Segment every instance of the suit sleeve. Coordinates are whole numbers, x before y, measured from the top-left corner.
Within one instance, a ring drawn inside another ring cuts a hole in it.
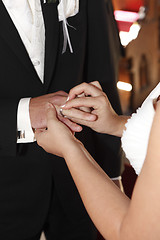
[[[116,28],[111,28],[111,23],[113,27],[114,23],[113,12],[109,11],[112,10],[106,4],[106,0],[88,0],[88,31],[87,54],[86,71],[87,77],[87,81],[90,82],[96,80],[98,80],[102,86],[103,89],[106,93],[113,107],[118,114],[121,114],[121,108],[117,89],[116,85],[118,65],[118,61],[120,56],[120,45]],[[118,177],[121,173],[121,164],[120,143],[120,139],[116,137],[102,134],[93,133],[92,137],[94,140],[95,156],[96,160],[107,173],[111,177]]]
[[[1,128],[0,147],[0,156],[14,156],[16,155],[16,151],[17,133],[17,109],[19,100],[17,99],[18,100],[6,98],[4,99],[0,99],[0,107],[1,113],[0,122]]]

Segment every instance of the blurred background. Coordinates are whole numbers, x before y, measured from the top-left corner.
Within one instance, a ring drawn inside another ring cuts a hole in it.
[[[139,107],[148,94],[155,86],[159,81],[159,70],[160,38],[160,0],[114,0],[112,1],[114,8],[114,13],[118,28],[121,42],[123,46],[124,52],[124,56],[125,57],[121,58],[119,69],[119,80],[117,86],[119,90],[123,112],[129,114]]]

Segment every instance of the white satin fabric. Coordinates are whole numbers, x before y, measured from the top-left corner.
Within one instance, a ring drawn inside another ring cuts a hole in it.
[[[135,170],[136,173],[139,174],[141,170],[146,156],[148,144],[149,137],[152,124],[155,112],[153,105],[153,101],[160,95],[160,82],[149,95],[143,103],[141,107],[137,109],[136,113],[133,113],[131,117],[127,122],[126,125],[126,129],[123,133],[121,140],[122,144],[122,147],[126,155],[127,159],[128,159]]]
[[[79,11],[79,0],[60,0],[60,2],[58,6],[59,20],[59,21],[63,21],[65,16],[66,20],[69,17],[75,16]]]

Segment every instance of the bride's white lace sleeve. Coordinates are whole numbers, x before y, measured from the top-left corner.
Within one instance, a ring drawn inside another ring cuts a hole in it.
[[[155,112],[153,105],[153,100],[157,98],[160,94],[160,82],[149,95],[143,103],[141,107],[137,109],[136,113],[133,113],[131,117],[127,122],[126,125],[126,129],[123,133],[121,140],[122,144],[122,147],[126,155],[127,159],[128,159],[135,170],[136,173],[139,174],[142,168],[146,155],[149,137],[150,132]]]

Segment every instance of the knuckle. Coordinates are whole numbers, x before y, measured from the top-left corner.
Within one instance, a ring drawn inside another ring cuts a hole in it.
[[[73,88],[69,91],[69,95],[73,95],[75,90],[75,87]]]
[[[88,86],[89,85],[85,82],[84,81],[83,86],[84,88]]]
[[[51,101],[54,105],[55,104],[59,105],[63,100],[64,98],[64,100],[67,98],[59,95],[56,95],[52,97]]]
[[[93,83],[97,86],[101,86],[100,85],[99,81],[96,80],[96,81],[91,82]]]
[[[91,84],[100,89],[102,89],[101,85],[100,85],[99,81],[96,80],[96,81],[91,82]]]
[[[104,103],[106,100],[106,96],[104,95],[102,95],[98,97],[99,102],[102,104],[104,104]]]
[[[66,95],[66,93],[62,90],[61,90],[57,92],[57,95]]]
[[[57,95],[53,97],[53,100],[57,101],[60,100],[61,96]]]

